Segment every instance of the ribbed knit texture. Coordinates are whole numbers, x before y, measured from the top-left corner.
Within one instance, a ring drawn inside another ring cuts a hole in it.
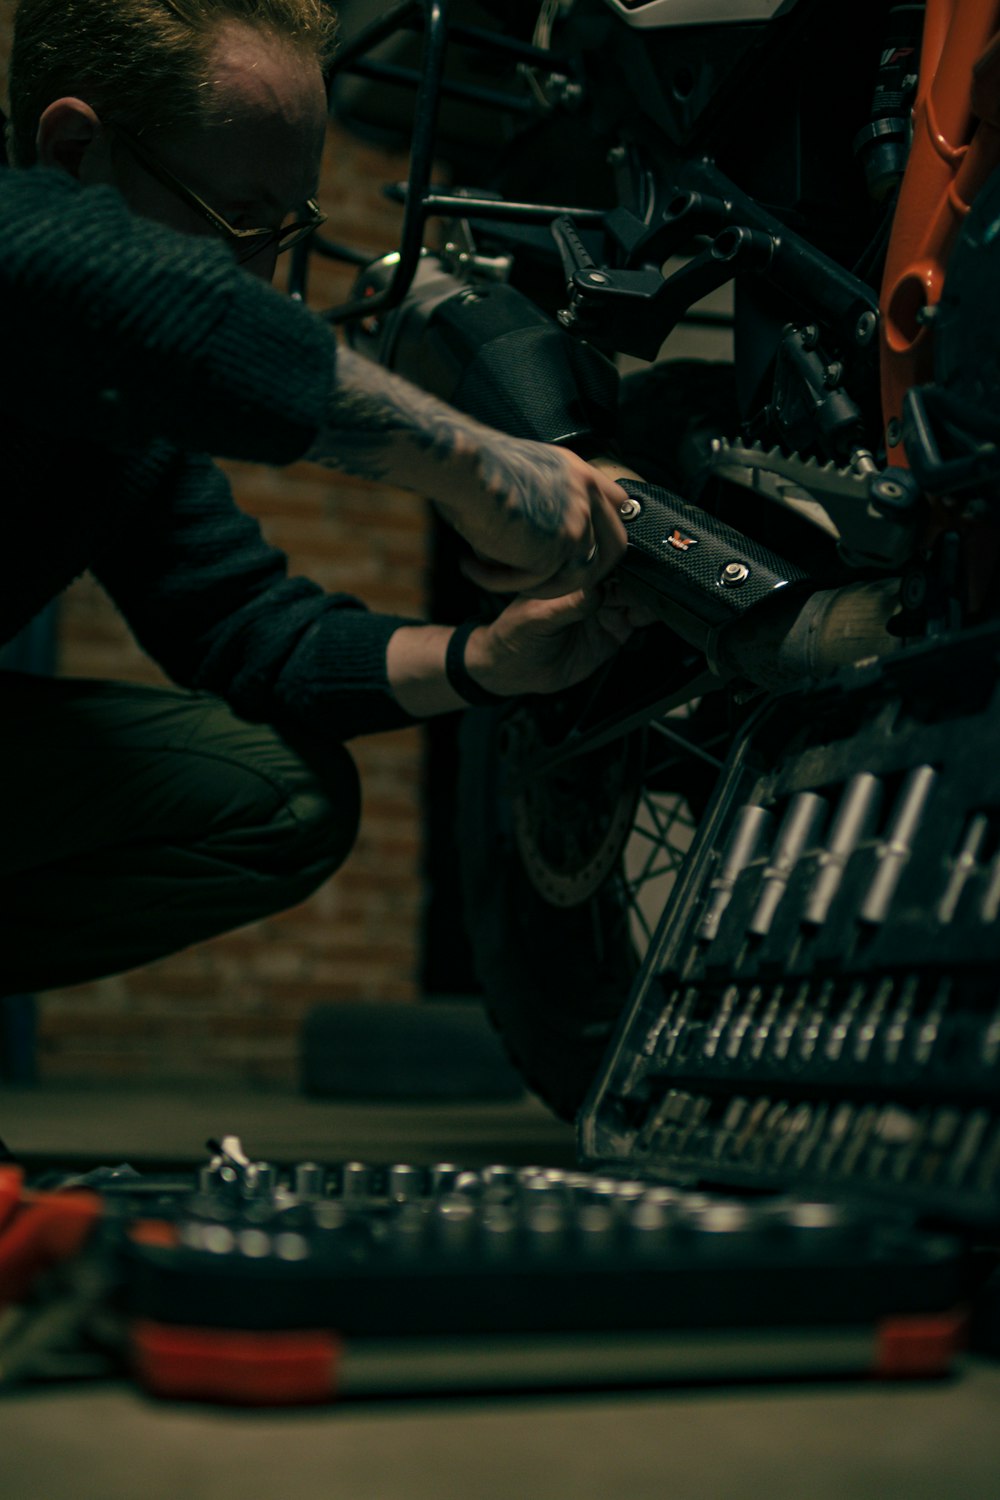
[[[133,216],[112,187],[81,188],[67,173],[37,169],[0,173],[3,252],[0,262],[0,299],[7,356],[14,350],[19,368],[13,406],[31,422],[40,388],[59,416],[58,432],[129,447],[142,437],[163,436],[190,450],[283,464],[302,455],[324,420],[335,369],[335,344],[329,327],[300,307],[240,270],[218,240],[182,236]]]
[[[0,410],[4,545],[0,563],[0,642],[9,638],[75,577],[90,567],[114,599],[142,645],[176,682],[217,692],[247,717],[283,721],[340,739],[412,722],[389,693],[385,672],[385,643],[402,620],[372,614],[349,595],[328,595],[307,580],[288,578],[285,556],[264,542],[257,523],[237,509],[224,476],[204,453],[282,464],[300,456],[313,441],[327,410],[335,372],[335,341],[322,321],[238,269],[221,244],[181,236],[133,217],[113,188],[81,188],[63,172],[0,170],[0,305],[5,342]]]

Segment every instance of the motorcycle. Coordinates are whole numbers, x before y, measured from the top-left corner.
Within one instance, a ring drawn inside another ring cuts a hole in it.
[[[1000,4],[991,0],[529,0],[446,5],[445,0],[408,0],[383,12],[353,5],[331,82],[332,108],[351,128],[409,140],[409,180],[388,189],[404,206],[400,245],[362,267],[349,300],[328,312],[356,348],[487,423],[519,435],[567,444],[622,479],[629,547],[620,575],[657,621],[596,676],[567,693],[464,715],[460,802],[465,906],[477,971],[497,1026],[530,1085],[561,1115],[576,1113],[629,995],[736,733],[766,700],[928,640],[973,631],[996,616],[1000,481]],[[707,324],[732,336],[731,354],[714,363],[672,358],[675,329]],[[300,249],[291,274],[303,290],[310,251]],[[412,121],[396,108],[407,89],[417,93]],[[451,183],[431,183],[446,161]],[[342,253],[323,240],[310,253]]]

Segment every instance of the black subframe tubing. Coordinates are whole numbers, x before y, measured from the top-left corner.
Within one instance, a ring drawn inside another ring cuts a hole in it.
[[[355,298],[327,311],[322,315],[334,324],[359,315],[369,316],[398,306],[409,289],[419,263],[422,246],[424,218],[423,201],[429,188],[444,63],[447,41],[447,0],[423,0],[425,12],[425,36],[422,63],[422,79],[416,102],[411,152],[409,183],[397,263],[388,287],[368,298]]]
[[[872,311],[878,316],[878,296],[869,286],[793,231],[747,196],[708,159],[683,163],[674,188],[675,193],[690,190],[724,202],[730,212],[706,228],[710,233],[737,224],[772,235],[776,242],[774,254],[763,276],[807,306],[811,303],[818,307],[846,344],[854,345],[856,321],[863,311]]]
[[[520,114],[535,114],[536,106],[529,100],[470,84],[442,81],[440,93],[442,97],[455,99],[484,107]],[[396,86],[418,88],[422,80],[421,71],[394,64],[379,62],[359,61],[347,69],[352,75]]]

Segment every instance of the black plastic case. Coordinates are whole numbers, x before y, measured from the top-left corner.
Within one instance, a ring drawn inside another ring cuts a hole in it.
[[[754,715],[735,746],[669,906],[660,921],[604,1067],[580,1117],[579,1142],[584,1162],[674,1183],[816,1195],[913,1223],[944,1224],[969,1237],[996,1231],[1000,1214],[1000,632],[992,627],[943,643],[931,643],[843,675],[824,690],[772,700]]]

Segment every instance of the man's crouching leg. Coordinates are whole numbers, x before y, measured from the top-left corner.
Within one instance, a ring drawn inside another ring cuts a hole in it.
[[[359,777],[345,748],[243,721],[212,695],[110,683],[48,680],[3,673],[3,696],[12,712],[0,740],[1,803],[6,836],[0,849],[0,993],[40,990],[126,970],[301,902],[344,862],[356,837],[360,808]]]

